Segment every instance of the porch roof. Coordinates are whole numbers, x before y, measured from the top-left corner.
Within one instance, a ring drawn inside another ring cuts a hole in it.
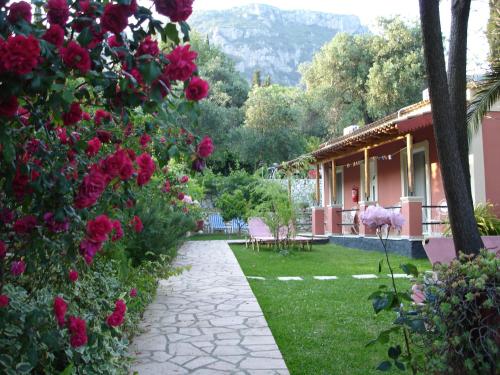
[[[425,100],[404,108],[396,112],[365,126],[349,134],[331,139],[323,144],[310,154],[318,161],[326,159],[350,152],[367,147],[373,146],[395,139],[404,134],[410,133],[419,128],[432,125],[432,120],[430,104],[430,100]]]

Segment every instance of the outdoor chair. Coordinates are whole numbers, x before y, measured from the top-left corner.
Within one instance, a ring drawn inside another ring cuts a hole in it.
[[[279,233],[277,238],[272,234],[269,228],[261,218],[251,218],[248,223],[249,233],[249,239],[246,243],[247,247],[250,242],[252,245],[252,249],[255,250],[260,251],[260,245],[265,243],[266,245],[283,243],[287,244],[296,243],[301,244],[303,249],[305,245],[311,250],[312,248],[311,243],[311,239],[306,237],[292,235],[288,236],[289,229],[285,227],[280,228]]]
[[[215,213],[209,215],[208,219],[210,230],[212,233],[216,231],[222,231],[226,234],[226,226],[223,219],[221,215],[217,213]]]
[[[230,223],[231,233],[238,233],[242,231],[247,231],[248,229],[248,225],[243,219],[237,218],[233,218]]]

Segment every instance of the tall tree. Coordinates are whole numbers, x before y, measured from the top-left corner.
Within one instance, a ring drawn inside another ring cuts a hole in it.
[[[489,58],[491,64],[499,62],[500,58],[500,0],[489,0],[490,12],[490,17],[488,22],[487,31],[487,36],[489,44],[490,49]]]
[[[468,167],[464,168],[463,132],[467,143],[466,116],[466,56],[468,20],[471,0],[452,0],[452,19],[448,74],[447,76],[440,20],[439,0],[419,0],[425,60],[431,101],[434,129],[446,198],[448,203],[449,219],[456,250],[475,255],[483,246],[474,215],[470,192],[470,178],[468,178]],[[456,128],[463,125],[463,129]]]
[[[252,85],[253,87],[257,86],[258,87],[262,86],[261,75],[261,74],[260,70],[255,70],[252,77]]]

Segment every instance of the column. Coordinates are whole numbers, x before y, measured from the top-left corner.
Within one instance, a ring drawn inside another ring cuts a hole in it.
[[[312,231],[313,235],[324,235],[325,233],[325,211],[324,207],[313,207],[312,210]]]
[[[319,164],[316,164],[316,206],[319,207],[320,205],[320,168]]]
[[[342,233],[342,206],[337,204],[332,204],[327,207],[327,216],[328,218],[326,228],[326,232],[337,235],[341,235]]]
[[[407,135],[406,133],[407,153],[407,161],[408,191],[408,195],[411,196],[414,194],[414,181],[413,158],[413,135],[409,133]]]
[[[401,197],[401,213],[405,220],[404,224],[402,228],[401,235],[408,238],[420,238],[423,236],[422,221],[422,213],[423,197]]]

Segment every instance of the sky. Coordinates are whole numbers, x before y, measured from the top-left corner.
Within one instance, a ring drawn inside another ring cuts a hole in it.
[[[375,26],[377,17],[386,16],[400,15],[409,20],[419,20],[418,0],[310,0],[304,1],[300,0],[194,0],[193,10],[221,10],[252,3],[260,3],[275,6],[282,9],[302,9],[341,14],[351,14],[359,16],[363,24],[371,28]],[[479,73],[484,69],[488,51],[488,46],[485,33],[489,12],[488,0],[472,0],[471,13],[469,23],[469,73],[475,74]],[[446,37],[450,26],[450,0],[441,0],[441,15],[442,27]]]

